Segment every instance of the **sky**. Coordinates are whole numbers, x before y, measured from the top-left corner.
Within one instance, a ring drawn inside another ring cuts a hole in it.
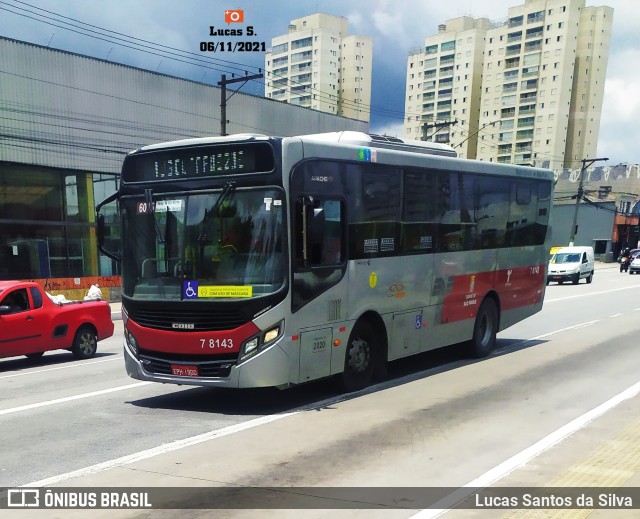
[[[241,41],[248,40],[270,48],[272,38],[286,33],[290,20],[318,12],[341,16],[348,18],[350,34],[370,36],[373,40],[373,56],[371,114],[371,132],[402,137],[407,56],[410,52],[423,46],[425,38],[436,33],[438,25],[458,16],[485,17],[495,21],[506,21],[509,7],[524,4],[523,0],[180,0],[0,0],[0,36],[108,60],[188,79],[216,85],[223,74],[256,74],[264,65],[264,52],[201,52],[201,42]],[[614,8],[613,29],[605,88],[597,157],[609,157],[609,164],[640,162],[640,62],[640,0],[586,0],[586,6],[605,5]],[[220,30],[253,27],[255,35],[241,38],[210,36],[210,25]],[[244,23],[225,23],[225,10],[244,10]],[[259,81],[250,81],[241,88],[244,93],[263,95],[264,85]]]

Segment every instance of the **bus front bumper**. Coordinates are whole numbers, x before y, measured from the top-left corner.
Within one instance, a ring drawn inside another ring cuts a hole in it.
[[[268,387],[287,387],[290,383],[289,364],[290,360],[278,341],[253,357],[237,365],[232,365],[227,377],[181,376],[156,373],[145,370],[143,363],[135,357],[124,340],[124,354],[126,370],[129,376],[138,380],[185,385],[213,387],[245,388]]]

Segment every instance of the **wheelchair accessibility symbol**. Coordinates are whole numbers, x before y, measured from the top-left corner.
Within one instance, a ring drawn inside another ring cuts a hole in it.
[[[194,299],[198,298],[198,281],[183,281],[183,299]]]

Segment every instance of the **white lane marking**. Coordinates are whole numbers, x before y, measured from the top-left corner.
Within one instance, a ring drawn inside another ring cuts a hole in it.
[[[544,304],[549,303],[584,297],[596,295],[600,295],[618,291],[632,289],[636,289],[640,288],[639,286],[629,286],[613,289],[607,290],[599,292],[586,293],[570,296],[563,297],[555,299],[544,299]]]
[[[154,382],[143,381],[137,383],[105,389],[88,393],[79,394],[57,399],[29,404],[12,408],[0,410],[0,415],[6,415],[42,407],[45,407],[62,403],[88,398],[139,387],[153,383]]]
[[[433,519],[442,515],[453,508],[456,504],[473,494],[475,490],[489,486],[521,467],[546,450],[554,446],[626,400],[636,397],[640,392],[640,381],[584,414],[556,430],[532,445],[491,469],[434,504],[434,509],[423,510],[411,517],[411,519]]]
[[[211,440],[237,433],[279,420],[299,413],[300,410],[282,414],[265,416],[210,432],[180,440],[149,449],[67,473],[22,485],[26,487],[47,487],[74,478],[95,474],[102,471],[129,464]]]
[[[608,317],[612,318],[618,317],[624,314],[621,313],[617,313],[619,314],[615,314]]]
[[[96,364],[105,362],[109,362],[117,360],[121,360],[123,357],[121,354],[120,356],[107,359],[90,362],[80,363],[76,362],[68,365],[44,369],[18,373],[8,375],[0,376],[0,380],[39,373],[41,373],[58,370],[89,366]]]
[[[599,319],[593,320],[563,328],[534,337],[522,342],[526,342],[539,339],[550,336],[554,334],[574,329],[580,327],[584,327],[592,325],[595,323],[599,322]]]
[[[507,346],[493,350],[492,354],[498,354],[512,349],[516,346],[519,346],[527,343],[533,341],[548,337],[552,335],[566,331],[585,327],[590,326],[600,321],[599,318],[595,320],[589,321],[564,328],[545,333],[525,340],[510,344]]]

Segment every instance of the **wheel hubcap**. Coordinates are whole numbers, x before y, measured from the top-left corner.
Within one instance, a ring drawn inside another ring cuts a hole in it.
[[[368,343],[360,338],[356,338],[352,343],[349,353],[349,365],[353,372],[362,372],[366,370],[370,361],[370,349]]]
[[[92,334],[83,334],[80,343],[80,349],[83,354],[88,354],[92,353],[95,343],[94,338]]]

